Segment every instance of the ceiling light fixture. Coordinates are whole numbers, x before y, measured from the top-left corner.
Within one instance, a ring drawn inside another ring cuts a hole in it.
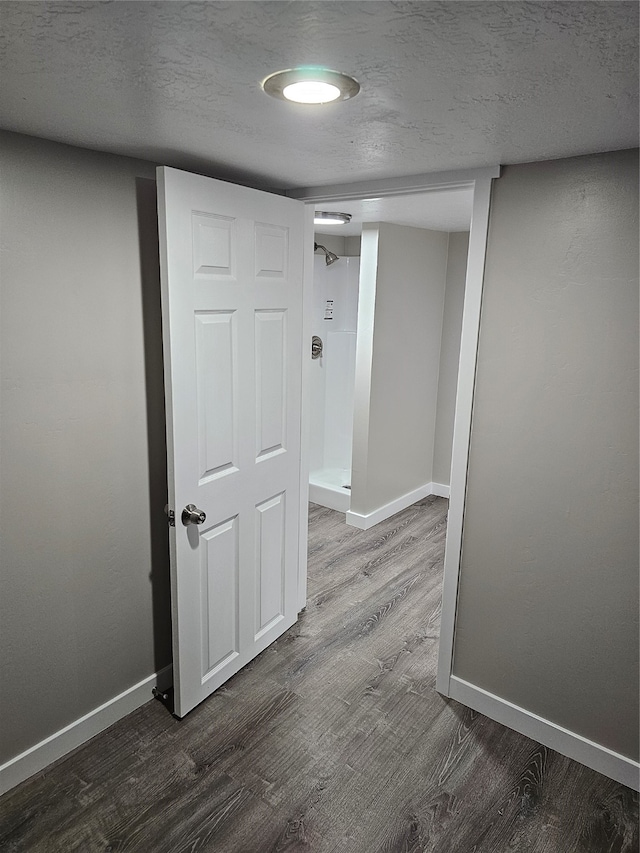
[[[337,212],[314,211],[314,225],[341,225],[349,223],[352,217],[350,214]]]
[[[319,67],[306,66],[277,72],[267,77],[262,83],[262,88],[267,94],[280,99],[305,104],[322,104],[340,100],[346,100],[355,96],[360,91],[360,86],[356,80],[342,73]]]

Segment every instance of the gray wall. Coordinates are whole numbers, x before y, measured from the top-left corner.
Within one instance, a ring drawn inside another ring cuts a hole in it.
[[[0,432],[0,649],[0,762],[6,761],[170,662],[170,628],[163,399],[154,173],[152,164],[0,133],[0,228],[2,416]],[[496,184],[489,243],[454,672],[459,676],[627,755],[637,755],[638,457],[637,151],[508,168]],[[395,340],[406,339],[408,313],[395,314]]]
[[[365,225],[363,229],[358,319],[351,512],[368,514],[411,491],[431,482],[440,349],[447,259],[448,233],[381,223]],[[364,255],[377,231],[377,264],[368,265]],[[364,349],[368,354],[369,383],[364,382],[365,365],[362,356]]]
[[[315,241],[340,257],[356,257],[360,255],[360,236],[344,236],[338,233],[330,234],[315,232],[314,237]],[[318,255],[324,255],[320,251]]]
[[[450,487],[450,479],[453,433],[461,335],[469,238],[469,232],[458,232],[449,234],[444,312],[443,316],[435,432],[433,460],[433,481]]]
[[[339,234],[327,234],[318,232],[314,232],[314,238],[315,242],[325,247],[328,251],[333,252],[340,257],[345,257],[345,250],[346,240],[344,236]],[[317,251],[318,256],[324,256],[324,253],[319,250]]]
[[[2,400],[1,445],[0,718],[0,764],[170,663],[170,625],[167,530],[163,510],[166,499],[166,467],[154,165],[5,133],[0,135],[1,337]]]
[[[638,759],[638,154],[637,150],[505,168],[495,185],[492,203],[471,445],[453,674],[627,757]]]

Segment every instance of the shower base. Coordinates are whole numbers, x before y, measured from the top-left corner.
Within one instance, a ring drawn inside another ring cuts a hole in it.
[[[350,488],[351,470],[338,468],[317,470],[310,473],[309,486],[309,501],[345,513],[350,509]]]

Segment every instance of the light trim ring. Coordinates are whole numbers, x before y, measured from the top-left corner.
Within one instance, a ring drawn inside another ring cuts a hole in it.
[[[350,214],[337,212],[319,211],[314,211],[314,225],[343,225],[349,223],[352,217]]]
[[[343,73],[319,67],[306,66],[277,72],[267,77],[261,84],[264,91],[271,96],[280,99],[305,104],[320,104],[350,99],[356,95],[360,89],[359,83],[351,77]],[[305,88],[305,83],[310,85]]]

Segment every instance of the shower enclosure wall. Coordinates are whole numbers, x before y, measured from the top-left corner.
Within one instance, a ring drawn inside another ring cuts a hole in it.
[[[309,500],[345,513],[349,510],[351,477],[358,291],[360,258],[356,257],[342,257],[328,266],[324,256],[316,255],[314,259],[314,296],[312,334],[320,337],[323,344],[322,355],[312,362],[312,393]]]

